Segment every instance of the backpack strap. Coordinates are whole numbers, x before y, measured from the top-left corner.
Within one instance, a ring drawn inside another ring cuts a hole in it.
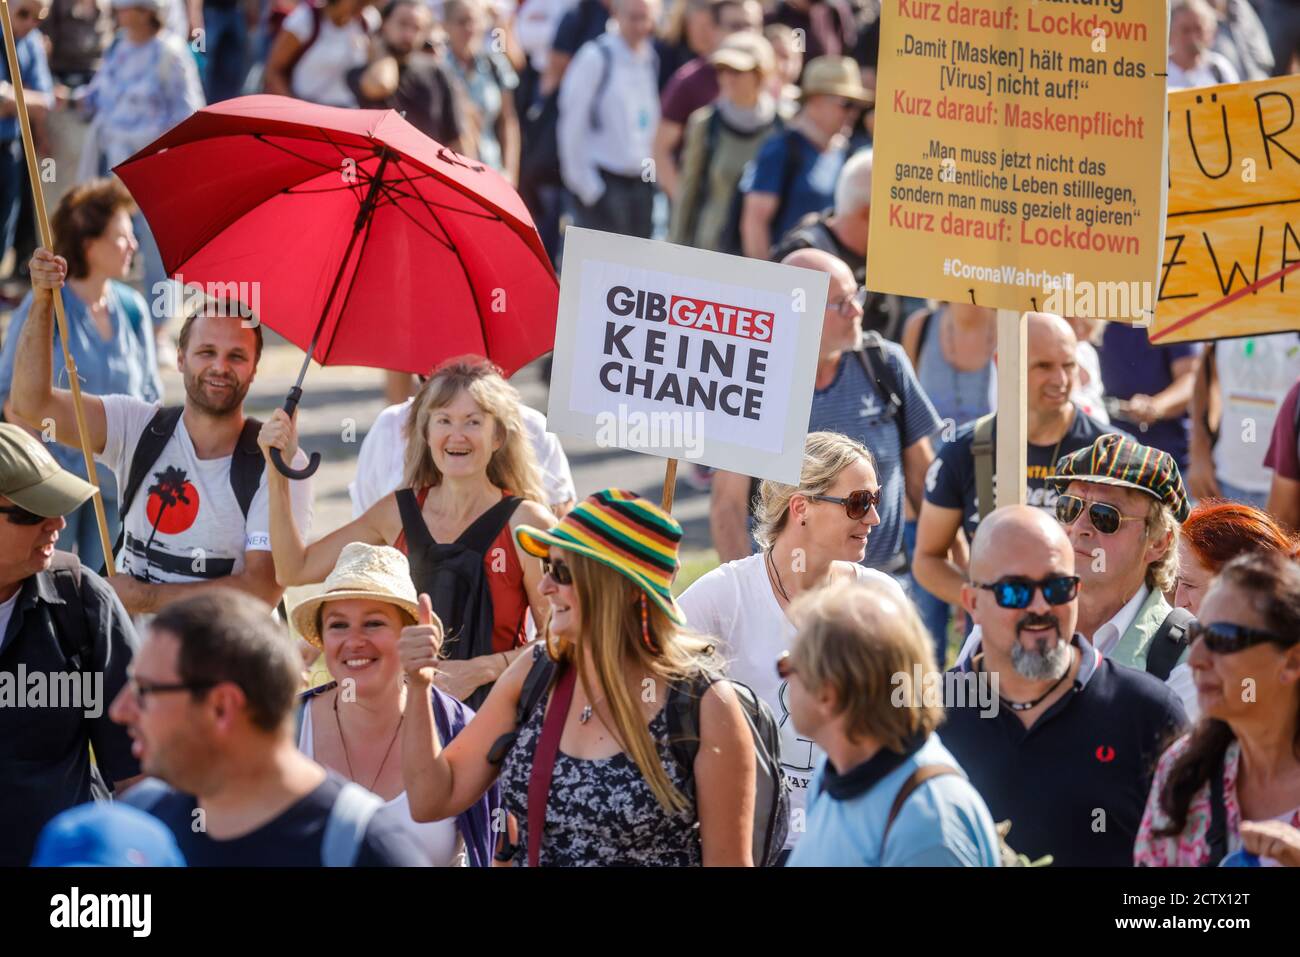
[[[147,476],[173,435],[183,413],[183,406],[160,406],[138,439],[129,468],[127,481],[119,496],[119,509],[122,525],[113,548],[114,556],[120,555],[125,535],[126,517]]]
[[[408,487],[395,490],[396,500],[402,527],[394,544],[397,549],[408,555],[412,545],[412,537],[416,540],[414,544],[427,546],[435,543],[422,517],[422,508],[429,489],[422,489],[418,494]]]
[[[589,110],[589,128],[594,131],[600,131],[603,125],[599,115],[601,105],[611,77],[613,65],[613,54],[607,44],[603,42],[605,34],[594,40],[593,44],[598,51],[602,58],[602,64],[599,82]]]
[[[546,654],[543,646],[539,643],[533,651],[534,660],[525,678],[516,707],[515,728],[499,737],[494,743],[488,754],[488,762],[495,766],[500,765],[515,743],[518,731],[535,710],[549,689],[558,665]]]
[[[682,770],[686,781],[692,781],[694,773],[694,764],[700,748],[700,717],[702,697],[719,677],[711,674],[701,673],[688,682],[674,682],[669,685],[666,713],[669,747]]]
[[[257,419],[248,416],[245,420],[231,460],[230,482],[243,516],[247,518],[252,502],[260,486],[265,467],[265,458],[258,444],[258,436],[263,423]]]
[[[354,867],[368,826],[375,813],[383,806],[383,800],[356,783],[349,781],[344,783],[334,803],[327,820],[321,846],[321,862],[323,867]]]
[[[71,553],[54,551],[49,569],[37,574],[45,576],[53,585],[62,603],[46,605],[53,623],[62,653],[76,672],[83,672],[93,667],[93,633],[86,627],[81,592],[82,567],[79,558]]]
[[[482,555],[486,555],[493,542],[509,521],[522,499],[514,496],[506,496],[485,512],[468,527],[457,540],[457,543]]]
[[[933,325],[933,320],[936,318],[937,310],[931,309],[926,309],[922,314],[917,343],[917,348],[918,364],[930,331]]]
[[[882,835],[880,847],[880,860],[884,860],[884,852],[888,836],[893,824],[909,797],[924,783],[934,778],[949,775],[961,776],[961,772],[950,766],[935,764],[916,768],[903,783],[895,797],[889,812]]]
[[[780,222],[789,203],[791,188],[798,174],[802,159],[800,140],[803,136],[796,129],[784,128],[781,134],[784,140],[784,154],[778,206],[772,220],[773,225]]]
[[[138,782],[116,800],[150,814],[164,798],[172,793],[172,788],[160,779],[151,777]]]
[[[863,348],[855,353],[862,368],[868,379],[873,382],[881,398],[887,403],[891,412],[901,417],[904,403],[897,379],[886,357],[882,338],[876,331],[864,333]]]
[[[1227,854],[1227,829],[1225,795],[1223,782],[1224,762],[1222,757],[1215,763],[1210,780],[1210,821],[1206,836],[1207,845],[1209,850],[1209,858],[1203,866],[1216,867]]]
[[[983,416],[976,420],[972,443],[972,452],[975,475],[979,518],[981,522],[995,507],[994,478],[994,465],[995,443],[994,428],[996,420],[996,410]]]
[[[295,727],[293,741],[296,748],[302,736],[302,730],[305,720],[307,709],[310,705],[311,699],[334,689],[338,686],[338,681],[331,681],[326,684],[302,692],[298,697],[298,705],[295,711]]]
[[[1173,608],[1168,614],[1155,633],[1148,648],[1145,670],[1162,681],[1166,681],[1187,647],[1187,631],[1189,625],[1195,618],[1186,608]]]
[[[540,848],[555,762],[563,729],[576,687],[577,668],[567,667],[561,673],[555,689],[550,708],[545,717],[538,743],[534,752],[528,787],[527,804],[528,836],[528,866],[539,867]]]

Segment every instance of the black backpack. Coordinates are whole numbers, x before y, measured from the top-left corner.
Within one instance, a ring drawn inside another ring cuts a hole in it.
[[[444,651],[450,659],[465,660],[491,654],[493,650],[494,608],[490,587],[484,571],[484,561],[494,541],[513,514],[522,499],[508,495],[486,511],[454,543],[438,543],[431,535],[421,513],[423,502],[410,488],[395,491],[416,592],[428,594],[434,611],[444,627]],[[464,701],[477,710],[486,698],[492,685],[484,685]]]
[[[113,548],[115,558],[120,556],[125,536],[126,517],[147,476],[173,435],[184,411],[183,406],[159,407],[140,437],[131,459],[127,481],[119,496],[119,509],[122,525]],[[265,466],[265,460],[257,439],[263,422],[248,416],[245,421],[231,459],[230,483],[245,520],[253,499],[260,485]],[[100,574],[107,574],[107,567]]]
[[[1188,626],[1196,619],[1186,608],[1173,608],[1168,614],[1154,635],[1149,646],[1144,670],[1165,682],[1188,645],[1187,634]]]
[[[688,685],[674,684],[670,686],[668,700],[665,704],[670,746],[676,759],[686,773],[688,789],[694,790],[694,763],[699,750],[700,700],[711,684],[720,680],[729,681],[740,702],[753,738],[756,762],[756,787],[753,826],[753,860],[756,866],[774,866],[783,849],[789,827],[790,809],[789,791],[780,759],[780,737],[777,723],[768,705],[743,683],[715,675],[702,675]],[[539,645],[534,652],[534,661],[523,683],[516,710],[515,729],[499,737],[489,752],[488,762],[498,766],[513,746],[520,728],[545,698],[558,672],[557,666]]]

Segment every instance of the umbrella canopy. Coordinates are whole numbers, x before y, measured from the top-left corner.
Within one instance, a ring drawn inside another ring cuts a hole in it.
[[[424,374],[444,358],[469,353],[489,357],[509,374],[553,348],[559,284],[533,224],[519,196],[499,174],[432,141],[395,112],[325,107],[275,95],[236,98],[198,111],[116,169],[148,220],[169,275],[215,294],[256,298],[261,322],[307,351],[321,364],[368,366]]]

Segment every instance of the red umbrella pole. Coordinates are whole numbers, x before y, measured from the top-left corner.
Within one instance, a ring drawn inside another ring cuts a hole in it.
[[[301,387],[357,241],[373,212],[382,183],[382,175],[390,157],[389,151],[386,146],[380,153],[380,160],[354,222],[354,229],[350,238],[313,335],[295,384],[288,392],[282,409],[292,418],[303,393]],[[296,469],[284,461],[280,449],[272,448],[271,453],[272,463],[280,473],[288,478],[300,480],[311,477],[318,470],[321,460],[320,452],[312,452],[307,466],[302,469]]]

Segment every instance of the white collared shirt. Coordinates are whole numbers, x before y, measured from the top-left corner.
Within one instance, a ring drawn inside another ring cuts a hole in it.
[[[645,162],[652,156],[652,137],[660,118],[657,56],[649,39],[633,52],[615,29],[579,49],[565,73],[559,90],[557,140],[563,184],[585,205],[593,205],[606,189],[599,170],[626,176],[642,176]],[[602,91],[600,79],[604,71],[604,55],[597,45],[607,49],[611,57],[608,80]],[[592,129],[592,106],[599,94],[596,115],[600,129]]]
[[[1132,624],[1150,594],[1150,587],[1144,583],[1135,595],[1110,619],[1097,628],[1092,637],[1092,643],[1104,656],[1110,657],[1124,634]]]

